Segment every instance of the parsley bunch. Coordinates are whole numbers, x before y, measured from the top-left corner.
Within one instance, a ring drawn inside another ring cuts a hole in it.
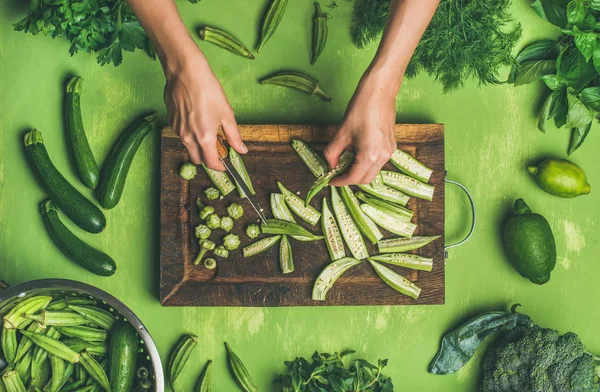
[[[293,361],[285,361],[286,373],[277,376],[274,383],[278,386],[277,391],[286,392],[343,392],[350,391],[357,392],[361,391],[378,392],[393,392],[394,388],[390,378],[382,374],[382,370],[387,364],[387,360],[379,360],[376,366],[363,359],[352,360],[347,368],[342,361],[348,355],[355,353],[352,349],[341,353],[331,354],[315,352],[310,361],[303,358],[297,358]]]
[[[421,70],[426,72],[444,85],[444,93],[463,87],[465,81],[474,77],[481,84],[499,84],[498,74],[502,67],[511,65],[515,62],[511,52],[521,35],[521,24],[512,25],[512,20],[509,10],[511,0],[442,0],[430,24],[421,39],[406,71],[406,77],[415,77]],[[389,0],[357,0],[351,30],[355,44],[359,47],[363,47],[370,42],[378,39],[384,27],[389,8]]]

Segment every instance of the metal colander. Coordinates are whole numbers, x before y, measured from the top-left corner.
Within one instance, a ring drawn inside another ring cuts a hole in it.
[[[84,283],[62,279],[44,279],[24,283],[14,286],[0,285],[4,289],[0,289],[0,317],[2,317],[17,304],[31,296],[48,295],[58,299],[73,296],[93,298],[98,301],[99,305],[110,311],[118,317],[127,319],[140,335],[143,350],[140,354],[139,364],[147,367],[153,380],[153,392],[164,392],[164,376],[160,358],[156,347],[148,331],[139,318],[124,304],[116,298],[102,290]],[[4,367],[7,363],[0,357],[0,368]]]

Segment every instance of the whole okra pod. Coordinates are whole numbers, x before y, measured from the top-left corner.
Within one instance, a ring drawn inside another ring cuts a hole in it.
[[[180,340],[170,356],[167,368],[167,376],[172,390],[175,391],[175,381],[176,381],[187,362],[191,353],[197,344],[197,336],[193,335],[185,335]]]
[[[257,53],[259,53],[266,42],[272,37],[279,25],[282,19],[286,9],[289,0],[272,0],[266,13],[263,21],[260,40],[257,49]]]
[[[37,333],[33,333],[26,331],[22,331],[23,335],[27,336],[36,345],[47,352],[70,363],[75,363],[79,362],[80,355],[67,346],[63,343],[50,337]]]
[[[227,352],[228,362],[232,375],[237,383],[244,392],[257,392],[258,390],[245,366],[239,357],[235,354],[226,342],[225,345]]]
[[[327,16],[322,10],[319,3],[315,1],[316,12],[314,20],[313,37],[313,53],[311,61],[311,64],[314,64],[324,49],[328,37]]]
[[[214,44],[231,52],[250,59],[255,59],[254,55],[245,47],[241,41],[234,36],[222,30],[213,27],[203,26],[198,31],[200,39]]]

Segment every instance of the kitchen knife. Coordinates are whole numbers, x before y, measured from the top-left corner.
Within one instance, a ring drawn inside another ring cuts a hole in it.
[[[260,205],[236,169],[231,163],[228,157],[228,150],[225,144],[224,137],[220,134],[218,134],[217,141],[217,148],[219,157],[221,161],[225,167],[228,173],[232,176],[235,181],[237,186],[239,186],[246,196],[249,202],[256,212],[264,224],[267,225],[266,218],[262,210]]]

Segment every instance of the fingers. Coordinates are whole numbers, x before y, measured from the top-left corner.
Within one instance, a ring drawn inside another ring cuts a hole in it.
[[[351,141],[345,135],[340,128],[340,130],[333,140],[328,144],[324,151],[324,155],[331,169],[335,168],[339,162],[339,158],[344,149],[349,146]]]
[[[248,152],[248,148],[243,142],[235,119],[232,114],[231,119],[222,121],[222,127],[226,137],[229,145],[235,149],[238,153],[245,154]]]
[[[205,165],[211,169],[222,172],[226,170],[218,155],[217,144],[216,131],[214,134],[208,135],[198,140],[203,161]]]

